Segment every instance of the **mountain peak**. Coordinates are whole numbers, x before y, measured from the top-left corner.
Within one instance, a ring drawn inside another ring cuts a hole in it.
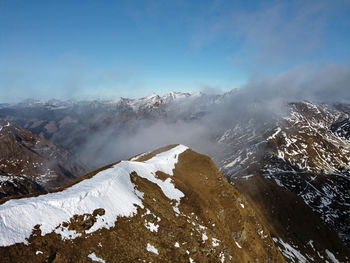
[[[175,100],[182,99],[192,96],[191,95],[190,93],[185,93],[173,91],[171,92],[170,92],[166,94],[162,97],[163,101],[164,99],[166,103],[171,102]]]

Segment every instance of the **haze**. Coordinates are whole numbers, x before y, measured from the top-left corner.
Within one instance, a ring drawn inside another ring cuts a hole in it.
[[[188,92],[202,91],[220,93],[237,88],[248,89],[256,96],[272,94],[282,98],[321,99],[349,99],[348,84],[349,77],[350,31],[350,3],[346,1],[223,1],[32,1],[13,1],[1,0],[0,5],[0,102],[17,102],[30,97],[43,100],[54,98],[61,99],[101,99],[121,97],[140,97],[152,93],[164,94],[172,90]],[[289,85],[281,86],[285,81]]]

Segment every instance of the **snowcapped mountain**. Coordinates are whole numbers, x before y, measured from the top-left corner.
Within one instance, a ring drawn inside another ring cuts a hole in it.
[[[276,114],[270,110],[265,113],[266,107],[259,108],[259,100],[247,105],[240,103],[240,91],[233,91],[222,95],[171,93],[162,97],[155,94],[136,100],[123,98],[107,101],[76,102],[59,109],[43,105],[20,108],[14,106],[0,109],[0,116],[23,126],[34,133],[39,134],[68,149],[75,154],[72,162],[83,161],[92,170],[118,159],[113,154],[120,152],[132,153],[149,150],[137,148],[143,145],[156,145],[181,142],[196,146],[205,145],[203,152],[210,155],[214,159],[224,176],[246,197],[259,213],[267,228],[273,236],[278,237],[276,243],[286,256],[290,252],[293,256],[288,261],[295,262],[301,261],[296,254],[302,253],[305,262],[314,260],[323,262],[329,255],[324,251],[337,251],[341,254],[347,254],[333,229],[349,247],[350,228],[349,215],[350,194],[349,169],[349,121],[350,107],[346,104],[319,104],[306,101],[286,104],[285,114]],[[292,249],[299,252],[293,255]]]
[[[175,92],[171,92],[167,94],[162,97],[162,99],[166,102],[164,103],[169,103],[174,101],[179,100],[185,99],[189,97],[194,96],[192,93],[192,95],[189,93]]]
[[[155,107],[162,105],[167,104],[186,99],[192,98],[196,98],[196,99],[207,96],[209,96],[205,94],[200,92],[191,94],[189,93],[177,92],[173,91],[162,96],[153,93],[147,96],[138,99],[122,98],[118,98],[110,100],[103,100],[81,101],[72,101],[74,100],[63,101],[55,99],[51,99],[47,101],[42,101],[34,99],[27,99],[21,102],[13,104],[0,104],[0,108],[33,108],[42,107],[53,110],[58,109],[65,109],[75,107],[98,104],[98,105],[107,107],[112,105],[116,106],[122,105],[127,106],[136,111],[148,108]]]
[[[4,120],[0,120],[0,198],[45,191],[65,184],[69,181],[83,174],[84,170],[81,166],[74,164],[70,161],[70,155],[67,151],[45,139],[40,137],[25,129],[19,126]]]
[[[342,240],[349,245],[350,227],[349,215],[350,193],[350,144],[347,138],[348,127],[347,122],[349,117],[348,113],[330,105],[307,102],[289,103],[289,112],[287,116],[281,119],[276,119],[261,123],[253,119],[246,123],[242,122],[227,131],[219,139],[219,143],[227,146],[224,155],[218,158],[223,174],[231,179],[233,183],[239,179],[242,190],[247,188],[255,176],[262,176],[269,180],[273,180],[275,184],[297,195],[330,226],[337,231]]]
[[[217,102],[217,96],[200,93],[193,94],[176,92],[172,92],[161,97],[155,94],[139,99],[135,99],[119,98],[115,100],[104,101],[98,100],[87,102],[60,102],[54,101],[55,105],[45,102],[30,101],[26,104],[20,106],[14,105],[6,108],[0,109],[0,117],[11,121],[62,146],[72,152],[73,158],[77,161],[81,161],[91,170],[95,169],[108,163],[116,159],[125,158],[131,154],[130,152],[122,156],[110,157],[103,155],[101,159],[95,157],[92,150],[88,149],[93,144],[98,145],[94,151],[103,151],[111,140],[121,137],[130,137],[136,134],[139,130],[153,125],[159,122],[172,123],[179,121],[188,121],[197,120],[207,113],[209,107]],[[168,141],[151,147],[150,149],[172,142]],[[138,150],[136,152],[148,150],[147,148]],[[107,138],[105,143],[102,138]]]
[[[246,262],[285,262],[268,231],[247,201],[228,183],[208,157],[194,152],[184,145],[172,145],[153,152],[139,155],[127,161],[122,161],[100,169],[85,176],[68,186],[48,194],[8,201],[0,206],[0,253],[2,262],[77,262],[81,261],[86,262],[94,261],[101,262],[134,262],[138,261],[167,262],[234,262],[238,260]],[[326,252],[321,251],[322,255],[327,256]],[[343,255],[336,255],[340,260]]]

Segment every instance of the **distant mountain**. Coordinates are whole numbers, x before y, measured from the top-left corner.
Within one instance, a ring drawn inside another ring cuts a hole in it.
[[[160,96],[154,93],[144,97],[138,99],[122,98],[107,100],[78,101],[69,100],[65,101],[54,99],[44,101],[33,99],[27,99],[22,101],[18,103],[10,104],[0,104],[1,108],[9,107],[14,108],[29,108],[44,107],[48,109],[60,109],[83,106],[89,105],[110,106],[117,106],[122,105],[127,106],[136,111],[141,110],[147,108],[154,107],[186,99],[201,98],[199,97],[210,96],[203,93],[193,93],[193,94],[173,91],[164,95],[165,96]],[[213,95],[212,98],[217,97]]]
[[[71,180],[80,176],[85,172],[83,167],[71,162],[69,152],[45,139],[19,126],[7,121],[0,119],[0,198],[10,197],[49,190],[63,185]]]
[[[334,250],[341,245],[334,236],[333,228],[345,244],[350,248],[350,224],[349,220],[350,188],[350,161],[349,122],[350,106],[345,103],[326,104],[304,101],[284,103],[284,108],[276,107],[268,102],[260,102],[258,98],[245,99],[239,91],[235,90],[221,95],[177,93],[173,92],[163,96],[154,94],[140,99],[121,98],[107,101],[67,102],[65,106],[56,102],[57,107],[50,106],[46,103],[29,104],[25,107],[13,106],[0,109],[0,117],[10,120],[70,150],[73,154],[70,160],[74,163],[84,162],[91,171],[116,159],[119,153],[127,154],[148,150],[147,146],[175,142],[187,143],[212,157],[225,177],[245,196],[261,215],[266,222],[274,222],[266,225],[270,232],[279,237],[301,253],[311,262],[310,255],[319,250]],[[322,257],[316,256],[317,260],[323,261]],[[280,248],[283,244],[277,240]]]
[[[3,262],[161,262],[285,262],[268,231],[249,204],[226,180],[208,157],[196,153],[182,145],[165,147],[154,152],[139,155],[127,161],[122,161],[100,169],[81,178],[77,181],[52,193],[38,196],[8,201],[0,206],[0,255]],[[326,258],[330,258],[325,251],[319,251]],[[336,254],[339,260],[344,256]],[[336,252],[329,251],[330,255]]]
[[[0,110],[2,108],[6,108],[10,106],[10,104],[6,103],[0,103]]]
[[[122,135],[126,137],[134,134],[138,129],[150,126],[157,122],[162,121],[172,123],[181,120],[191,121],[201,118],[206,112],[211,105],[219,103],[218,96],[201,93],[190,94],[188,93],[172,92],[161,97],[155,94],[139,99],[135,99],[119,98],[115,100],[101,101],[103,100],[71,102],[73,101],[62,102],[55,100],[44,102],[33,100],[27,100],[19,104],[6,108],[0,109],[0,117],[13,122],[47,139],[70,150],[78,161],[82,161],[91,169],[95,169],[115,159],[106,160],[103,157],[101,161],[96,156],[86,157],[93,154],[90,149],[86,150],[92,141],[102,141],[104,137],[118,138]],[[104,148],[106,144],[102,144],[98,147]],[[82,160],[80,156],[86,156]]]

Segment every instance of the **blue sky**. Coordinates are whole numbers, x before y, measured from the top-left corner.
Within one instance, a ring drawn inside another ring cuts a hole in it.
[[[154,92],[161,94],[174,90],[193,92],[199,91],[220,92],[239,87],[257,77],[284,72],[299,66],[311,64],[350,63],[350,1],[154,1],[32,1],[0,0],[0,102],[19,101],[28,97],[40,99],[58,98],[63,99],[89,99],[98,98],[105,99],[122,96],[127,97],[139,97]]]

